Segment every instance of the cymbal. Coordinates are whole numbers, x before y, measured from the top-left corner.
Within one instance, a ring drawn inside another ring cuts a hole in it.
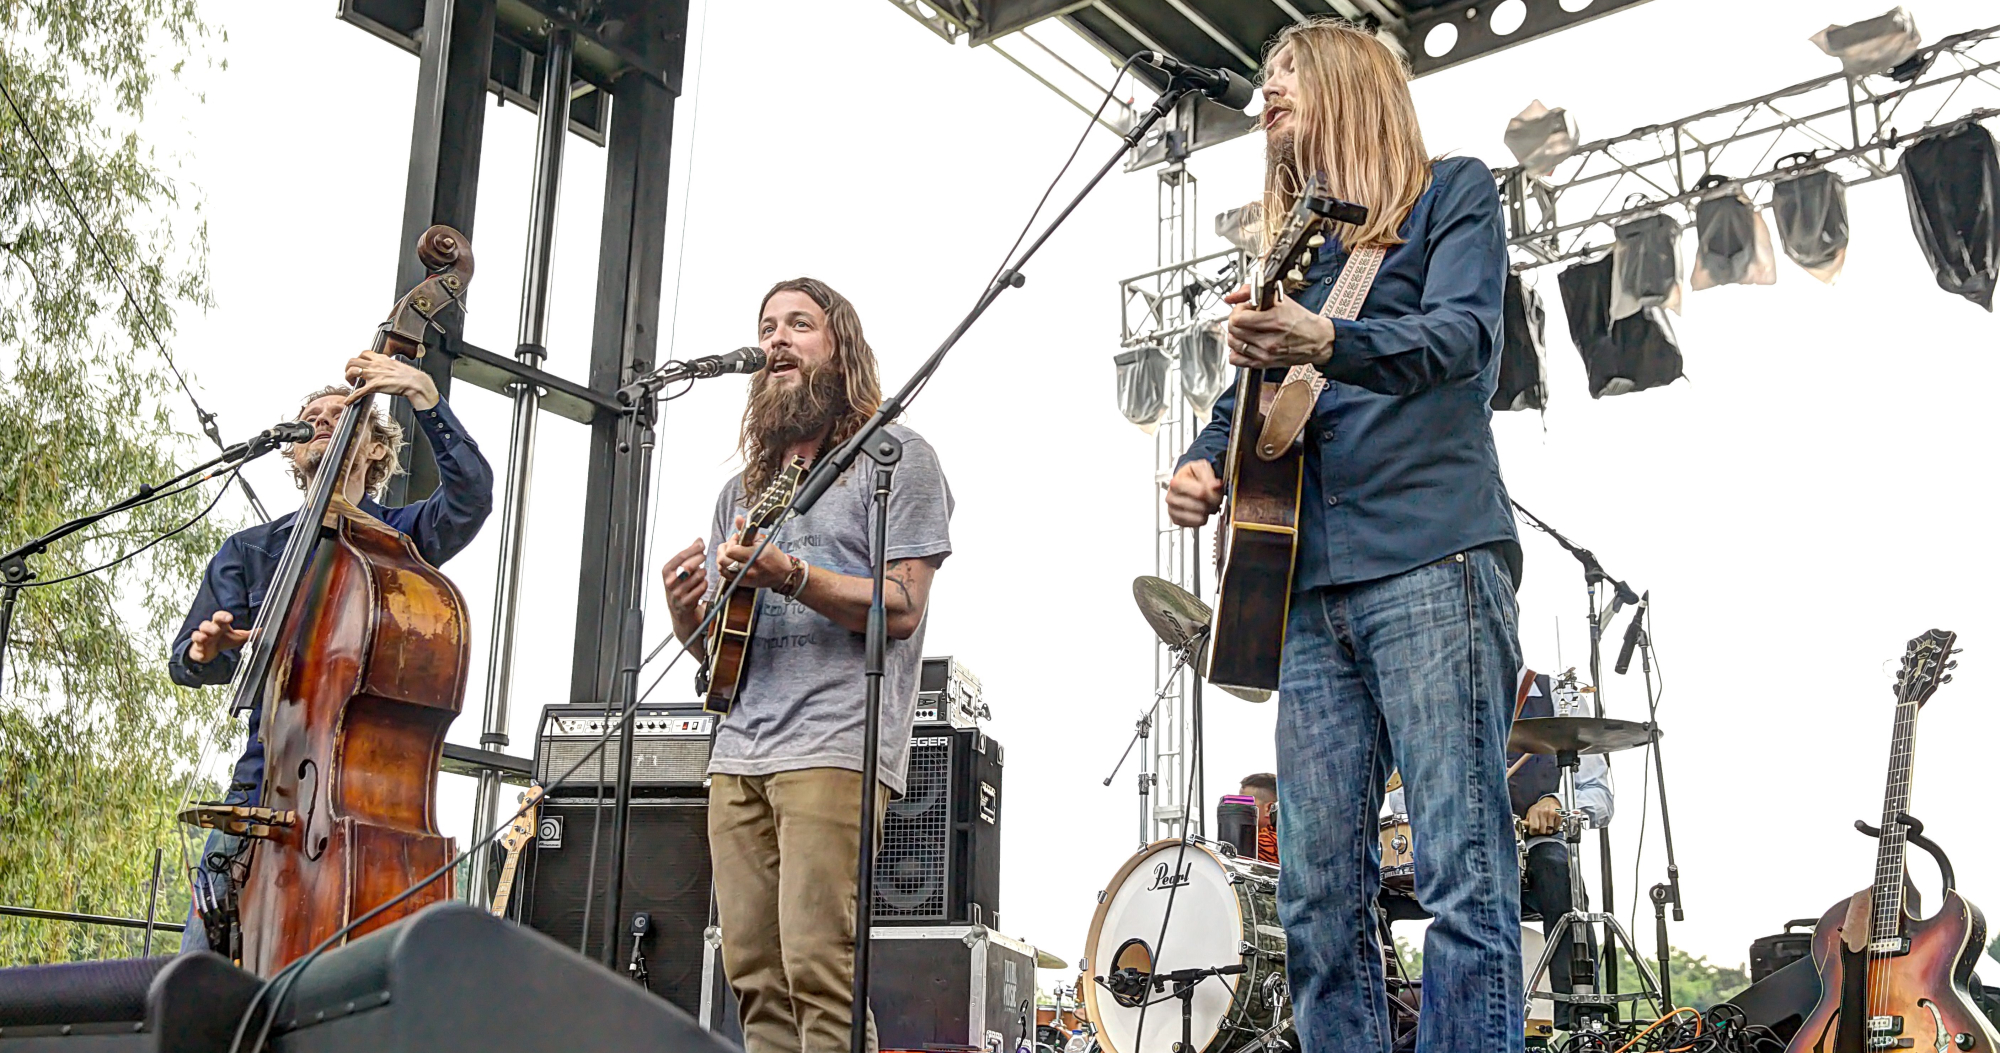
[[[1545,717],[1514,720],[1508,743],[1508,751],[1515,752],[1549,754],[1572,750],[1581,754],[1602,754],[1643,746],[1660,732],[1654,724],[1597,717]]]
[[[1063,970],[1069,967],[1064,960],[1055,956],[1049,952],[1038,948],[1036,952],[1036,967],[1042,969]]]
[[[1171,647],[1185,649],[1194,643],[1209,627],[1212,614],[1210,608],[1195,596],[1177,585],[1156,576],[1139,576],[1133,580],[1133,595],[1142,615],[1161,641]],[[1255,703],[1265,702],[1271,697],[1269,691],[1216,684],[1219,688],[1236,697]],[[1197,673],[1205,667],[1206,643],[1204,638],[1192,663]]]
[[[1133,595],[1142,615],[1161,641],[1170,647],[1185,649],[1202,636],[1210,625],[1211,609],[1191,593],[1169,581],[1155,576],[1138,576],[1133,581]]]

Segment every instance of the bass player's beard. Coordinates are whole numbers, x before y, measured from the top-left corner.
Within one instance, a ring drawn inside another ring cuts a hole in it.
[[[800,366],[804,374],[802,383],[787,385],[771,384],[767,375],[762,384],[753,384],[745,417],[746,430],[759,454],[766,459],[781,457],[793,444],[820,436],[850,410],[844,374],[832,366],[810,369]]]

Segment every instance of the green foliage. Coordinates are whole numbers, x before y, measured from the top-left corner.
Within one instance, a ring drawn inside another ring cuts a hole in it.
[[[2000,933],[1997,933],[1992,941],[1987,945],[1986,954],[1997,962],[2000,962]]]
[[[1669,947],[1670,985],[1674,1004],[1704,1010],[1737,994],[1750,985],[1747,966],[1727,967],[1711,963],[1704,956],[1692,955],[1679,948]],[[1620,991],[1637,991],[1640,987],[1637,973],[1628,956],[1621,955],[1619,961]],[[1646,958],[1648,967],[1657,971],[1658,961],[1650,955]]]
[[[136,128],[147,101],[206,32],[190,0],[0,0],[0,75],[113,261],[97,253],[11,107],[0,102],[0,550],[9,549],[74,517],[113,502],[197,459],[199,449],[167,412],[180,398],[147,328],[171,335],[176,305],[207,306],[205,235]],[[72,536],[30,563],[42,586],[21,593],[0,693],[0,904],[144,917],[156,847],[164,854],[158,917],[177,922],[186,909],[182,839],[171,814],[185,792],[211,796],[216,786],[191,782],[204,749],[218,750],[227,727],[217,699],[171,686],[165,672],[166,646],[206,561],[226,532],[219,523],[200,523],[113,570],[54,583],[139,546],[197,515],[220,483],[149,505]],[[138,932],[0,917],[0,965],[137,954]],[[137,303],[128,303],[117,282],[121,272]],[[172,948],[173,934],[161,935],[154,950]]]

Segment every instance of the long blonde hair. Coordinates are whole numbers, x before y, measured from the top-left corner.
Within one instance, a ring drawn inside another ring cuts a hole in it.
[[[1292,118],[1294,131],[1293,168],[1275,159],[1268,165],[1264,203],[1267,232],[1280,228],[1308,177],[1316,171],[1333,197],[1369,207],[1369,220],[1358,228],[1344,223],[1335,230],[1346,247],[1401,244],[1397,231],[1432,179],[1431,159],[1427,155],[1402,59],[1368,31],[1340,19],[1326,18],[1287,26],[1268,47],[1266,60],[1289,47],[1299,86]]]

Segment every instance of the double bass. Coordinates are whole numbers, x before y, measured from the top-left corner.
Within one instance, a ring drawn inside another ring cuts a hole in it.
[[[436,781],[446,731],[461,709],[470,657],[465,601],[455,585],[422,558],[409,538],[359,509],[339,491],[374,395],[353,402],[342,414],[298,516],[232,684],[234,712],[263,704],[261,728],[266,760],[261,797],[256,807],[209,805],[183,812],[183,819],[248,837],[248,866],[236,901],[241,961],[246,968],[268,977],[367,912],[395,898],[455,858],[455,841],[440,834],[436,821]],[[375,351],[417,361],[440,312],[460,304],[474,267],[470,244],[460,232],[439,224],[422,234],[416,249],[429,275],[399,300],[374,341]],[[346,935],[361,936],[453,895],[452,875],[448,873]]]

